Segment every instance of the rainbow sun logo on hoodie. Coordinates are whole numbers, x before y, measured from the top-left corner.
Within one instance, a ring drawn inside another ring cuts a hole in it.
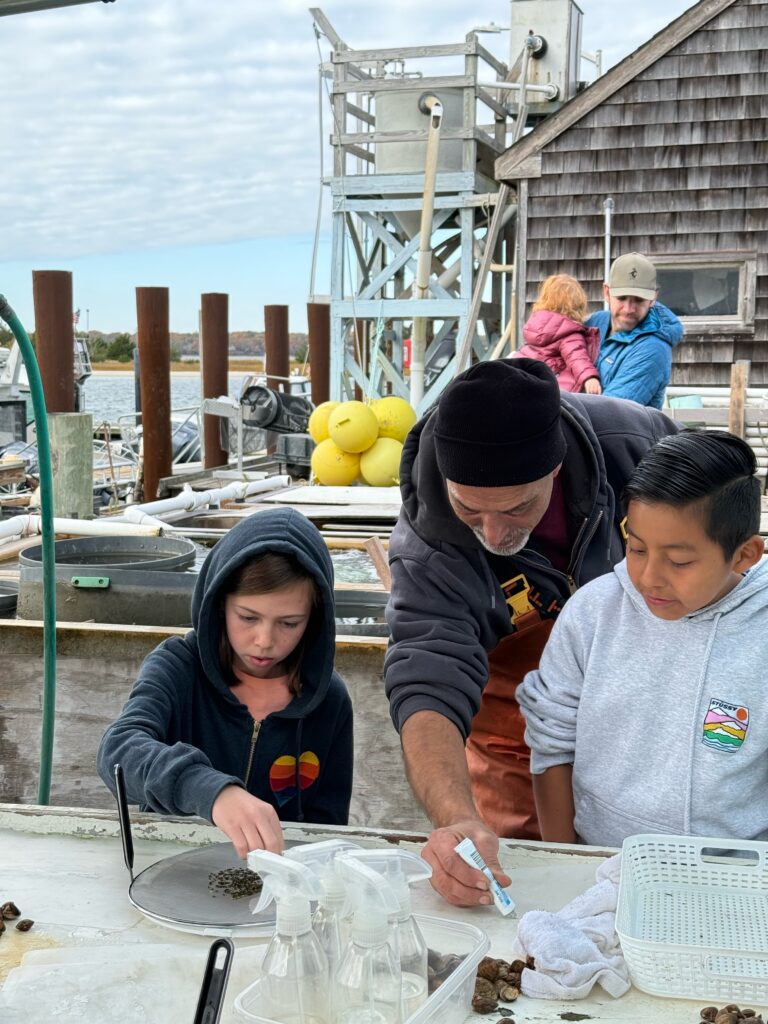
[[[705,745],[727,752],[732,752],[741,747],[745,740],[749,722],[749,709],[742,705],[736,705],[711,697],[708,711],[704,720],[702,741]]]

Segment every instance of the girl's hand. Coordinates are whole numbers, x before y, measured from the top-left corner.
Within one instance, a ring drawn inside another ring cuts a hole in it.
[[[601,384],[598,378],[593,377],[587,379],[584,385],[584,391],[589,394],[600,395],[602,392]]]
[[[285,849],[280,821],[274,809],[270,804],[258,799],[239,786],[229,784],[220,792],[213,805],[212,812],[213,823],[224,832],[232,842],[239,856],[244,859],[249,850],[264,849],[279,854]]]

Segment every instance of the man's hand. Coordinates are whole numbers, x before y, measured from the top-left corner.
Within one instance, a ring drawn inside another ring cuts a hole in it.
[[[589,394],[598,395],[602,394],[602,389],[601,384],[598,378],[592,377],[587,379],[584,385],[584,391]]]
[[[457,906],[489,905],[492,901],[488,881],[482,873],[466,864],[455,852],[455,847],[463,838],[470,838],[502,887],[508,886],[511,880],[502,870],[498,861],[499,839],[481,820],[469,819],[438,829],[431,834],[421,854],[433,869],[431,883],[438,893],[450,903]]]
[[[454,724],[439,713],[424,710],[413,714],[404,724],[401,736],[407,775],[411,787],[436,828],[421,854],[433,868],[432,885],[448,902],[458,906],[488,905],[492,900],[488,892],[488,881],[480,871],[470,868],[453,850],[463,838],[470,837],[501,885],[510,885],[510,879],[502,871],[498,862],[499,839],[479,818],[473,801],[462,736]]]
[[[212,814],[213,823],[224,832],[232,842],[239,856],[245,858],[249,850],[264,849],[278,854],[284,851],[284,842],[280,822],[274,808],[267,803],[258,799],[239,786],[229,785],[223,788],[213,803]]]

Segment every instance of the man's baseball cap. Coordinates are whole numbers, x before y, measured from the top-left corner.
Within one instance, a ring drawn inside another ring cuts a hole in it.
[[[613,297],[618,297],[627,295],[646,300],[655,299],[657,291],[657,283],[656,270],[652,262],[642,254],[635,252],[631,252],[618,257],[611,266],[608,281],[609,294]]]

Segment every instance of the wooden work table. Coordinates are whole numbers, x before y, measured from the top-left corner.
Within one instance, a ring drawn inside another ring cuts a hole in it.
[[[67,1000],[84,999],[82,1021],[93,1021],[87,1014],[88,995],[114,978],[114,1022],[146,1021],[155,1024],[192,1021],[211,938],[176,932],[144,918],[127,900],[129,877],[123,861],[116,816],[106,811],[0,804],[0,898],[15,900],[24,915],[35,920],[33,931],[23,934],[8,930],[0,946],[0,983],[28,949],[38,949],[86,951],[95,947],[115,961],[86,982],[82,971],[62,971],[60,984],[65,987]],[[533,908],[556,910],[593,883],[596,867],[610,851],[535,843],[502,842],[501,862],[513,879],[513,892],[520,914]],[[597,989],[590,999],[566,1003],[519,998],[515,1004],[513,1022],[559,1022],[576,1012],[596,1022],[685,1024],[698,1018],[698,1003],[652,998],[634,990],[616,1001]],[[136,873],[159,859],[205,843],[222,841],[219,830],[195,819],[163,819],[150,815],[136,815],[133,827]],[[426,883],[413,888],[414,912],[471,923],[485,930],[491,939],[491,955],[510,957],[515,924],[490,908],[464,910],[448,906]],[[365,845],[384,846],[394,842],[418,852],[425,837],[366,829],[285,825],[286,838],[312,841],[341,835]],[[238,939],[221,1024],[234,1024],[233,999],[252,980],[266,940]],[[141,983],[158,987],[158,1017],[135,1016],[130,1011],[130,994]],[[44,1024],[31,1003],[22,1024]],[[0,1020],[21,1024],[22,1018],[4,1011],[0,986]],[[482,1017],[471,1013],[466,1020],[496,1022],[498,1013]],[[175,1017],[161,1006],[171,992]]]

